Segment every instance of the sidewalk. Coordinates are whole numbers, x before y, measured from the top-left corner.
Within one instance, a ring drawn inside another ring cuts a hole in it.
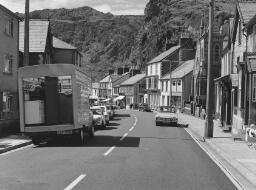
[[[202,146],[208,151],[214,155],[218,161],[223,167],[236,181],[240,186],[241,184],[242,189],[256,189],[256,150],[251,148],[247,142],[243,141],[234,141],[230,133],[225,132],[217,125],[217,121],[214,121],[214,127],[213,138],[208,139],[204,139],[204,131],[205,121],[199,118],[193,116],[180,113],[179,116],[179,120],[181,124],[189,124],[188,129]]]
[[[12,135],[2,138],[0,138],[0,154],[25,146],[32,144],[31,140],[29,138],[22,136],[18,134],[16,135]]]

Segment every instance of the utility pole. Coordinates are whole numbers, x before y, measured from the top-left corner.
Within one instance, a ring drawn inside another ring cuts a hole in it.
[[[213,57],[212,50],[213,31],[214,17],[214,0],[210,0],[209,9],[209,27],[208,36],[209,34],[208,41],[208,59],[207,78],[207,88],[206,107],[206,117],[205,126],[204,137],[209,138],[213,137],[213,123],[214,103],[214,86],[212,72]]]
[[[25,15],[24,32],[24,53],[23,66],[29,66],[29,0],[26,0],[25,5]]]
[[[170,101],[169,99],[170,105],[170,112],[173,110],[171,109],[172,103],[172,63],[173,62],[169,61],[169,65],[170,75],[170,80],[169,78],[170,82]]]

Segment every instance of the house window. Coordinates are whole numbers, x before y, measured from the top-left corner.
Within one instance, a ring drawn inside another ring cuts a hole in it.
[[[150,69],[150,75],[152,75],[152,71],[153,69],[151,64]]]
[[[164,81],[161,82],[161,88],[162,86],[161,90],[164,91]]]
[[[252,79],[253,77],[252,86],[253,84],[252,89],[252,101],[255,102],[256,102],[256,74],[253,74],[253,75]]]
[[[166,93],[168,90],[168,81],[166,81]]]
[[[7,35],[13,36],[13,20],[6,20],[5,26],[5,30],[4,30]]]
[[[155,70],[155,74],[158,75],[158,64],[156,64],[155,67],[156,67]]]
[[[11,74],[12,73],[12,69],[13,59],[11,55],[6,55],[4,58],[4,65],[3,72],[6,73]]]
[[[3,92],[3,96],[2,100],[3,106],[3,112],[10,112],[11,110],[12,105],[13,101],[13,96],[8,92]]]
[[[178,80],[177,85],[180,86],[181,86],[181,80]]]

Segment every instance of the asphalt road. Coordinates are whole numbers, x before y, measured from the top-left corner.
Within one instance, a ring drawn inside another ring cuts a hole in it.
[[[65,138],[53,141],[40,147],[32,146],[4,155],[0,155],[0,190],[69,190],[73,189],[80,190],[97,190],[101,189],[108,190],[195,190],[234,190],[236,188],[218,167],[201,149],[184,129],[179,127],[168,127],[164,126],[156,127],[154,120],[154,113],[149,113],[134,111],[119,111],[117,116],[106,129],[97,131],[94,138],[89,140],[86,145],[82,146],[78,144],[72,139]]]

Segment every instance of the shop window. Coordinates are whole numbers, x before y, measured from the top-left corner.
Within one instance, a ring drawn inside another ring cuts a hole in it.
[[[5,55],[4,60],[4,65],[3,72],[9,74],[13,73],[12,72],[13,57],[10,55]]]
[[[13,96],[8,92],[3,92],[3,96],[2,100],[3,106],[3,112],[10,112],[11,110],[11,109],[13,102]]]
[[[256,74],[253,74],[253,77],[252,86],[253,84],[252,89],[252,101],[255,102],[256,102]]]

